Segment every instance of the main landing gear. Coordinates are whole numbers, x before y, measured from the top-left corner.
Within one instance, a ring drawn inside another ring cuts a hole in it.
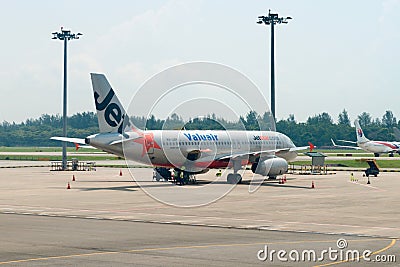
[[[177,169],[175,169],[174,182],[179,185],[195,184],[197,183],[196,178],[194,174],[183,170]]]
[[[242,178],[240,174],[238,172],[241,168],[241,160],[234,160],[233,163],[233,167],[234,173],[228,174],[227,179],[227,183],[232,184],[239,184],[242,182]]]

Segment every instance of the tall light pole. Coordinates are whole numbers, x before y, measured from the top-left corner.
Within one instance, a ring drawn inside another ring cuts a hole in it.
[[[276,14],[271,13],[271,10],[269,10],[268,16],[260,16],[258,17],[259,21],[256,23],[260,24],[265,23],[263,24],[270,25],[271,27],[271,111],[274,119],[276,119],[275,112],[275,72],[274,47],[274,25],[283,23],[286,24],[289,22],[287,21],[293,18],[289,17],[285,17],[287,18],[280,17]]]
[[[67,138],[67,42],[70,40],[75,39],[79,39],[79,36],[83,35],[80,33],[75,34],[71,33],[72,32],[68,30],[64,30],[62,26],[61,28],[61,32],[53,32],[53,38],[51,39],[56,39],[63,40],[64,42],[64,65],[63,98],[63,136]],[[62,170],[66,170],[67,168],[67,159],[66,146],[66,142],[62,142]]]

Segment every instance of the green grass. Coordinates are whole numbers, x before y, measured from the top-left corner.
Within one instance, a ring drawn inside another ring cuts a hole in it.
[[[370,166],[366,162],[358,160],[325,160],[325,164],[329,165],[330,164],[338,164],[341,166],[346,167],[363,168],[367,168]],[[380,168],[400,168],[400,161],[398,160],[376,160],[377,163]],[[297,161],[293,162],[293,164],[298,166],[311,165],[311,161]]]
[[[341,153],[341,154],[345,153],[357,154],[362,153],[366,153],[366,152],[362,150],[348,149],[317,149],[319,148],[312,150],[315,151],[323,153]]]
[[[328,154],[331,156],[344,156],[347,154],[352,154],[353,157],[373,157],[374,155],[373,153],[369,153],[364,151],[365,150],[354,150],[348,149],[350,150],[342,149],[314,149],[313,152],[320,152],[324,154]],[[389,157],[389,154],[385,153],[387,154],[381,154],[380,157]],[[394,154],[395,157],[400,157],[398,154]]]
[[[61,152],[63,148],[59,147],[7,147],[1,146],[0,148],[0,152]],[[80,148],[77,152],[75,148],[76,147],[67,147],[67,151],[69,152],[86,153],[97,153],[101,152],[100,150],[87,148]]]
[[[0,152],[54,152],[61,151],[61,148],[51,147],[7,147],[1,146],[0,148]]]
[[[40,161],[57,161],[62,160],[62,156],[32,155],[0,155],[0,160],[19,160]],[[68,160],[72,160],[70,159],[75,158],[81,161],[87,161],[108,160],[118,160],[122,159],[112,155],[108,156],[96,156],[95,154],[92,156],[72,156],[68,157]]]

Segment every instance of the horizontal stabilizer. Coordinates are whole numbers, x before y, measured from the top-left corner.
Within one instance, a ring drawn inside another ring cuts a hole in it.
[[[52,137],[49,139],[60,141],[68,142],[78,144],[86,145],[85,140],[86,139],[78,138],[61,137]]]

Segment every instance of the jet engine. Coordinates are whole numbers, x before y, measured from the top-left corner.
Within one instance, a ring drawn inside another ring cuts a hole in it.
[[[191,161],[195,161],[201,157],[201,151],[199,150],[192,150],[194,151],[190,151],[187,155],[187,159]]]
[[[288,171],[288,164],[286,160],[282,158],[276,157],[253,163],[251,169],[254,173],[269,177],[274,178],[278,175],[282,175]]]

